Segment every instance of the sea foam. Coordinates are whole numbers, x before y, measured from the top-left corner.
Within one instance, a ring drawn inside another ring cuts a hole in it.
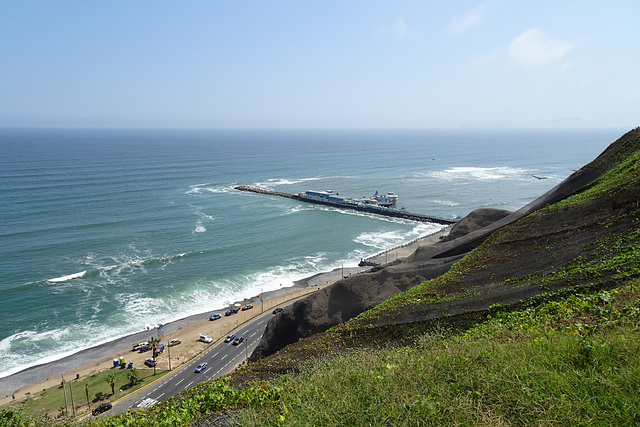
[[[447,181],[461,180],[480,181],[487,181],[505,179],[530,179],[530,174],[526,169],[509,167],[452,167],[444,170],[428,172],[424,175],[437,179]]]
[[[65,282],[73,279],[85,277],[86,271],[82,271],[82,272],[72,274],[51,279],[48,279],[47,282],[54,283],[56,283]]]

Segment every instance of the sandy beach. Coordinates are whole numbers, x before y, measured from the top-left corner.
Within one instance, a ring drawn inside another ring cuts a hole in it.
[[[262,300],[257,295],[248,297],[236,304],[252,304],[254,308],[229,316],[224,316],[226,307],[186,318],[163,325],[161,343],[168,343],[171,339],[180,338],[183,343],[171,347],[170,352],[171,368],[173,369],[185,363],[210,345],[199,341],[199,334],[207,335],[216,342],[256,315],[310,294],[338,280],[344,275],[350,275],[369,270],[371,267],[352,267],[319,274],[298,281],[292,286],[265,293]],[[7,377],[0,379],[0,406],[10,402],[13,394],[17,400],[47,388],[59,385],[63,377],[67,379],[83,378],[113,367],[113,360],[124,356],[126,363],[133,362],[136,369],[149,369],[144,364],[144,360],[152,355],[150,351],[141,353],[132,351],[132,344],[146,340],[156,335],[157,331],[152,329],[130,335],[87,349],[53,362],[32,367]],[[382,264],[404,258],[413,253],[418,246],[432,244],[439,241],[441,232],[417,240],[406,245],[379,254],[369,260]],[[158,369],[169,369],[169,351],[165,350],[158,358]],[[209,316],[214,313],[221,313],[223,318],[213,321],[209,321]]]

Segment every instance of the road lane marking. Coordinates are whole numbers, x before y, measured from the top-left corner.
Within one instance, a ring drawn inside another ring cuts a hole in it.
[[[140,408],[145,407],[150,407],[158,403],[160,401],[150,398],[146,398],[137,404],[136,407]]]

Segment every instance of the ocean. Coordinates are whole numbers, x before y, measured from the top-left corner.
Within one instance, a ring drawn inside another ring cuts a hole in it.
[[[289,199],[236,191],[234,185],[253,185],[292,194],[308,190],[332,190],[355,197],[391,192],[399,195],[398,206],[414,212],[455,219],[483,207],[516,210],[548,190],[599,154],[625,130],[178,130],[30,129],[0,129],[0,378],[41,363],[53,361],[94,345],[194,314],[212,312],[244,298],[291,285],[296,280],[336,268],[355,266],[359,260],[439,230],[441,226],[304,203]]]

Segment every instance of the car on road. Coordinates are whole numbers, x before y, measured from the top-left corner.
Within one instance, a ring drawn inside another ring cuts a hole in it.
[[[229,343],[229,342],[233,341],[236,336],[235,334],[231,334],[227,336],[224,341],[225,343]]]
[[[182,342],[181,339],[177,338],[173,339],[171,339],[169,343],[169,347],[177,345],[181,343]]]
[[[152,358],[147,358],[146,360],[145,358],[144,364],[147,366],[152,367],[156,366],[157,362]]]
[[[244,311],[248,310],[253,308],[253,305],[252,304],[249,304],[242,306],[241,310]]]
[[[283,310],[283,309],[279,307],[277,308],[273,311],[273,314],[278,314],[282,312]]]
[[[112,409],[112,405],[110,402],[106,402],[101,404],[97,407],[92,410],[92,415],[96,416],[111,409]]]
[[[206,343],[211,343],[213,341],[212,338],[202,334],[200,334],[199,337],[199,341]]]
[[[194,372],[197,373],[203,372],[203,371],[207,369],[208,365],[207,361],[202,363],[200,363],[196,368]]]
[[[244,338],[241,336],[237,337],[236,337],[233,342],[232,345],[238,345],[243,342]]]
[[[220,313],[213,313],[209,318],[210,321],[212,321],[220,319],[222,317]]]

